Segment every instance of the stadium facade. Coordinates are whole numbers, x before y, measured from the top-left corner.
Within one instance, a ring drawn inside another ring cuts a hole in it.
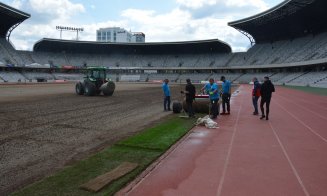
[[[23,79],[34,80],[38,78],[49,80],[58,79],[58,75],[76,79],[79,72],[87,66],[106,66],[110,75],[117,81],[156,81],[168,78],[173,81],[177,81],[191,78],[197,81],[206,80],[210,77],[218,78],[222,75],[235,82],[247,83],[254,77],[270,76],[275,83],[280,84],[327,87],[327,73],[326,69],[327,59],[327,16],[325,12],[327,1],[323,0],[287,0],[269,10],[251,17],[229,23],[230,26],[238,30],[248,37],[252,44],[251,48],[246,52],[233,53],[229,45],[219,40],[206,40],[181,42],[147,43],[116,43],[63,40],[43,38],[35,44],[32,51],[16,51],[8,41],[11,29],[29,17],[29,15],[0,3],[0,16],[9,18],[1,22],[0,47],[0,64],[3,68],[0,74],[0,81],[8,81],[8,74],[12,74],[12,79],[16,80],[18,76]]]

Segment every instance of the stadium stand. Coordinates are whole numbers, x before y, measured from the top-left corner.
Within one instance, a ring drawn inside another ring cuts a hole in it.
[[[249,73],[245,74],[241,76],[238,78],[237,79],[238,82],[243,83],[250,83],[254,77],[257,77],[260,82],[262,82],[264,77],[266,76],[271,77],[269,76],[273,75],[273,73]]]
[[[0,71],[0,78],[5,82],[14,82],[12,83],[22,82],[26,80],[26,79],[23,75],[18,72],[14,71]]]
[[[140,82],[146,82],[150,79],[148,79],[148,74],[141,74],[140,77]]]
[[[69,81],[70,80],[75,81],[82,80],[84,76],[83,74],[79,74],[75,73],[77,74],[61,73],[52,73],[52,77],[56,80],[65,80]]]
[[[187,80],[185,79],[191,79],[193,81],[207,81],[209,77],[212,74],[206,73],[193,73],[191,74],[184,74],[180,75],[178,79],[184,82]]]
[[[107,43],[87,41],[63,40],[44,38],[34,44],[33,51],[17,51],[9,40],[12,30],[29,17],[30,15],[0,3],[1,24],[0,29],[0,63],[0,70],[5,77],[0,76],[1,81],[18,81],[19,73],[23,73],[23,78],[33,80],[40,78],[47,80],[78,80],[82,78],[82,74],[74,73],[62,73],[62,67],[70,66],[82,70],[87,66],[104,66],[109,68],[108,73],[115,81],[159,81],[167,78],[174,82],[190,78],[194,81],[208,80],[209,76],[219,80],[222,74],[228,79],[234,82],[249,83],[254,76],[261,80],[265,76],[270,76],[273,82],[277,84],[327,87],[326,83],[327,47],[327,16],[325,12],[327,1],[323,0],[286,0],[278,5],[264,12],[251,17],[228,23],[232,27],[238,30],[250,39],[252,46],[245,52],[232,53],[231,47],[226,43],[217,39],[208,40],[177,42],[133,43]],[[13,75],[7,70],[1,67],[14,67]],[[44,68],[52,69],[46,72]],[[150,73],[148,70],[155,71]]]
[[[327,72],[325,71],[323,72],[313,72],[305,73],[299,77],[295,78],[287,83],[290,85],[299,86],[313,86],[313,85],[318,83],[326,79],[327,77]]]
[[[122,75],[121,74],[120,79],[119,81],[126,82],[139,82],[141,77],[140,75]]]
[[[225,76],[226,79],[232,82],[234,82],[240,77],[245,74],[239,73],[218,73],[220,74],[214,73],[216,74],[212,74],[209,78],[212,78],[216,80],[220,80],[221,76]]]
[[[22,75],[24,75],[26,79],[34,81],[40,80],[44,80],[49,81],[55,80],[54,76],[52,74],[44,72],[23,72]]]
[[[148,79],[149,77],[149,81],[160,80],[168,79],[172,82],[176,82],[178,80],[179,74],[149,74]]]

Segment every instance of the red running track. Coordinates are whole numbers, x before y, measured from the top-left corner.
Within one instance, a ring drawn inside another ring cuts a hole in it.
[[[251,103],[251,86],[244,85],[240,87],[240,93],[232,99],[232,116],[220,116],[218,120],[220,128],[212,130],[196,126],[191,132],[167,157],[160,161],[158,165],[136,185],[125,188],[118,194],[133,196],[155,196],[159,195],[172,196],[299,196],[327,196],[327,97],[319,96],[277,86],[277,92],[273,95],[270,120],[259,120],[258,116],[250,115],[253,111]]]

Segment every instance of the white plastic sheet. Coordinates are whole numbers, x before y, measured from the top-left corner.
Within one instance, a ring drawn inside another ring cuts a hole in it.
[[[202,118],[198,118],[198,119],[196,123],[197,126],[205,126],[207,128],[211,129],[215,129],[219,128],[218,125],[218,123],[212,120],[209,116],[206,116]]]

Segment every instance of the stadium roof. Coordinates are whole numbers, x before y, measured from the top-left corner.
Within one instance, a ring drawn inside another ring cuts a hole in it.
[[[262,42],[270,42],[278,40],[286,39],[290,39],[306,35],[307,34],[316,34],[327,30],[327,16],[326,12],[327,6],[327,0],[286,0],[278,5],[264,12],[251,17],[236,21],[228,23],[228,25],[233,27],[237,29],[246,34],[250,34],[254,38],[257,43]]]
[[[45,38],[37,42],[34,46],[33,50],[36,52],[55,52],[78,53],[84,53],[91,54],[89,53],[103,54],[101,53],[110,54],[114,53],[125,54],[175,54],[184,53],[188,54],[205,53],[231,53],[231,48],[228,44],[217,39],[209,40],[194,41],[178,42],[166,42],[132,43],[111,43],[105,42],[83,41],[63,40],[53,39],[49,39]]]
[[[0,24],[0,38],[6,38],[7,34],[7,32],[9,32],[9,36],[11,31],[12,30],[18,25],[22,22],[30,17],[30,14],[25,13],[0,2],[0,16],[1,20]]]

